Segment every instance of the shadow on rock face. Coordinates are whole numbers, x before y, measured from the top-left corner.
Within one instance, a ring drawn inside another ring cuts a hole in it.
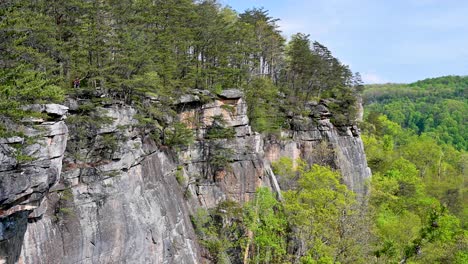
[[[21,211],[16,213],[0,219],[0,263],[11,264],[17,263],[21,252],[21,248],[23,243],[23,239],[27,228],[27,217],[29,213],[28,211]]]

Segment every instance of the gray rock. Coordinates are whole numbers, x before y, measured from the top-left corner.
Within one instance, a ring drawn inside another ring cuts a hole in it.
[[[37,112],[43,112],[48,114],[52,116],[56,116],[61,117],[65,116],[67,113],[69,108],[66,106],[58,104],[43,104],[45,105],[37,104],[33,104],[31,105],[27,105],[22,107],[23,110]]]
[[[250,136],[252,132],[250,126],[237,126],[239,127],[234,127],[236,133],[236,137],[239,137]]]
[[[37,104],[33,104],[31,105],[27,105],[22,107],[22,109],[26,111],[39,112],[45,112],[45,105]]]
[[[201,99],[197,96],[192,94],[185,94],[187,95],[182,95],[176,102],[176,104],[182,104],[195,102],[199,102],[200,100]]]
[[[329,131],[333,126],[333,125],[330,121],[329,119],[321,119],[323,120],[318,120],[318,126],[319,124],[318,129],[321,131]]]
[[[195,94],[197,94],[205,96],[212,96],[211,92],[207,90],[194,89],[193,92]]]
[[[190,221],[188,209],[185,204],[181,187],[177,182],[174,175],[168,172],[175,171],[176,165],[166,154],[160,152],[148,155],[142,163],[131,168],[117,177],[111,177],[106,180],[73,186],[70,203],[72,214],[62,215],[59,224],[55,224],[51,212],[45,213],[40,220],[29,224],[25,235],[21,258],[24,263],[200,263],[200,257],[196,237]],[[47,200],[49,204],[53,200]]]
[[[43,214],[46,213],[48,204],[46,203],[41,203],[41,205],[37,208],[34,209],[28,216],[28,218],[33,219],[42,217]]]
[[[360,198],[368,193],[366,182],[371,176],[370,170],[368,167],[361,138],[357,135],[358,127],[344,127],[339,129],[334,126],[329,119],[324,119],[313,121],[306,118],[296,118],[293,122],[293,130],[292,140],[268,141],[265,142],[265,158],[271,162],[277,161],[281,157],[288,157],[294,160],[300,158],[304,160],[310,164],[317,163],[330,166],[340,171],[343,177],[343,182],[352,190],[357,193]],[[318,145],[322,142],[326,142],[329,149],[323,149]],[[344,129],[344,133],[339,131]]]
[[[136,121],[133,117],[135,113],[133,108],[113,106],[104,113],[113,119],[113,124],[108,125],[98,132],[97,138],[103,133],[119,133],[131,136],[119,144],[118,150],[111,156],[112,160],[104,160],[93,163],[77,161],[71,158],[66,159],[64,172],[60,174],[65,143],[68,131],[60,122],[43,123],[43,132],[35,134],[45,136],[44,140],[28,147],[28,151],[38,157],[29,168],[13,175],[12,171],[0,173],[1,188],[0,193],[8,198],[3,204],[13,202],[21,199],[27,204],[34,203],[40,206],[22,217],[21,227],[25,226],[24,218],[32,218],[25,232],[19,232],[13,237],[23,243],[15,246],[15,250],[22,249],[18,260],[11,262],[32,263],[200,263],[201,259],[195,234],[189,218],[189,212],[185,202],[184,191],[175,178],[176,164],[170,155],[159,151],[154,146],[131,131]],[[0,244],[0,254],[5,248],[7,257],[18,258],[11,254],[12,250]],[[6,177],[16,180],[3,184]],[[85,156],[93,146],[82,151]],[[10,246],[14,238],[7,238]],[[64,192],[71,192],[65,199]],[[60,177],[63,183],[56,184]]]
[[[31,117],[26,117],[21,120],[22,123],[34,123],[39,124],[44,122],[45,120],[41,118]]]
[[[146,96],[145,97],[151,101],[154,102],[159,102],[160,100],[159,96],[151,94],[146,94]]]
[[[12,232],[13,236],[0,236],[0,260],[6,260],[6,263],[17,263],[27,226],[28,215],[39,217],[44,213],[42,203],[50,187],[57,183],[60,177],[63,157],[67,141],[68,131],[64,121],[59,122],[43,122],[39,125],[34,127],[27,127],[24,131],[26,135],[35,137],[35,143],[27,146],[22,150],[22,154],[32,157],[32,161],[18,163],[16,159],[16,150],[11,148],[8,144],[13,143],[23,143],[23,139],[18,137],[14,139],[5,139],[0,141],[0,201],[0,208],[10,208],[5,211],[0,210],[0,222],[8,224],[0,225],[0,234]],[[46,112],[50,114],[62,117],[66,112],[67,108],[59,105],[53,104],[49,105],[32,105],[24,108],[29,110]]]
[[[317,105],[316,108],[318,112],[322,114],[325,113],[329,114],[329,111],[327,107],[323,105]]]
[[[102,134],[116,132],[120,128],[121,128],[133,125],[138,121],[133,118],[136,113],[135,109],[128,106],[119,106],[115,105],[109,108],[98,108],[102,115],[104,115],[112,119],[114,121],[110,124],[105,124],[103,127],[99,129],[98,134]]]
[[[68,129],[64,122],[62,121],[58,121],[60,122],[53,122],[43,123],[39,126],[43,128],[48,132],[46,132],[46,136],[50,137],[53,136],[61,135],[65,135],[68,133]]]
[[[296,140],[305,141],[315,141],[322,140],[322,133],[318,130],[315,130],[311,131],[297,131],[294,136],[294,137]]]
[[[0,138],[0,144],[11,144],[18,143],[22,144],[24,142],[24,138],[16,136],[8,138]]]
[[[10,171],[15,169],[17,163],[16,159],[12,154],[15,150],[14,148],[4,145],[0,148],[0,172],[3,171]]]
[[[68,98],[66,101],[65,105],[70,109],[68,110],[74,111],[78,110],[79,106],[79,105],[78,101],[72,98]]]
[[[316,101],[310,101],[306,103],[306,106],[312,108],[312,107],[316,107],[318,104],[318,102]]]
[[[329,107],[331,103],[332,104],[339,104],[340,102],[339,100],[332,98],[325,98],[327,99],[322,99],[318,102],[321,104],[327,107]]]
[[[67,114],[69,108],[65,106],[57,104],[46,104],[45,107],[45,111],[47,114],[59,116],[63,116]]]
[[[223,98],[230,99],[238,99],[243,97],[244,95],[242,91],[238,89],[226,89],[228,90],[224,90],[220,93],[218,95]]]

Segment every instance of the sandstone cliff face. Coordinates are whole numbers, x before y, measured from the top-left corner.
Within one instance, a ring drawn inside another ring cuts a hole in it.
[[[67,109],[59,106],[41,106],[53,121],[36,123],[36,127],[42,127],[38,143],[28,147],[35,161],[19,166],[12,154],[11,144],[21,138],[1,139],[0,198],[0,259],[7,263],[203,263],[203,258],[189,216],[201,207],[210,208],[227,199],[244,202],[252,198],[258,186],[267,186],[279,193],[279,184],[269,165],[283,156],[303,159],[311,163],[329,164],[342,171],[346,184],[358,193],[365,193],[365,180],[370,176],[357,127],[335,127],[328,121],[329,115],[325,102],[312,105],[311,117],[292,119],[292,130],[284,132],[280,139],[265,138],[251,129],[247,115],[247,106],[239,90],[228,90],[216,96],[203,91],[196,91],[181,98],[177,104],[179,119],[195,132],[195,142],[189,147],[174,151],[156,146],[153,140],[136,128],[135,110],[127,106],[107,105],[98,110],[113,121],[95,131],[95,139],[78,153],[87,157],[86,162],[79,162],[70,150],[65,151],[68,136],[69,147],[76,139],[69,135],[63,119]],[[119,139],[112,152],[99,156],[110,136]],[[227,131],[230,136],[220,136]]]
[[[242,203],[249,200],[255,192],[257,187],[264,186],[273,186],[270,181],[274,180],[266,172],[263,156],[263,139],[260,134],[252,132],[247,115],[247,106],[240,91],[236,90],[226,90],[211,102],[202,105],[195,97],[192,101],[181,104],[180,119],[195,131],[196,137],[195,143],[180,153],[180,159],[184,169],[184,175],[188,183],[188,189],[199,205],[209,208],[215,207],[222,200],[230,199]],[[221,128],[232,129],[232,137],[224,138],[210,138],[210,129],[216,126],[215,122],[217,118],[224,120]],[[219,165],[216,158],[224,160],[226,164]]]
[[[344,183],[352,190],[361,196],[366,194],[368,181],[371,175],[371,171],[367,164],[362,141],[359,134],[359,129],[355,126],[347,126],[335,127],[330,121],[330,115],[324,101],[311,106],[312,109],[310,117],[293,118],[291,124],[292,130],[283,132],[281,139],[265,140],[265,159],[271,162],[275,162],[281,157],[288,157],[294,160],[299,158],[310,164],[328,165],[340,171],[343,177]]]
[[[37,111],[47,114],[49,121],[37,119],[24,120],[24,125],[12,125],[12,129],[22,131],[25,135],[36,139],[34,143],[25,142],[25,138],[19,137],[0,139],[0,262],[14,263],[18,258],[27,228],[28,220],[33,221],[44,213],[43,200],[48,190],[58,182],[61,176],[62,162],[68,135],[67,127],[62,119],[68,108],[58,105],[50,104],[30,106]],[[33,161],[20,163],[22,156],[33,157]],[[18,150],[18,146],[25,146],[22,154]]]
[[[177,165],[173,154],[159,150],[152,141],[139,134],[133,127],[137,122],[134,118],[135,110],[126,106],[111,106],[99,110],[104,115],[112,118],[113,122],[100,128],[96,133],[96,142],[79,152],[90,153],[87,162],[76,161],[70,153],[65,153],[63,160],[64,165],[59,182],[51,187],[46,194],[41,205],[44,209],[44,214],[29,222],[24,236],[19,262],[28,263],[197,263],[199,258],[195,237],[181,189],[174,176]],[[126,140],[120,141],[111,156],[105,158],[92,151],[106,147],[100,138],[110,134],[117,134]]]

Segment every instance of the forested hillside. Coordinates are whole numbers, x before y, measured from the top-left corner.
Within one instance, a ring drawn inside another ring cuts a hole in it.
[[[468,77],[449,76],[432,79],[428,79],[410,84],[387,84],[366,86],[364,93],[366,116],[362,127],[364,131],[363,138],[369,165],[373,170],[371,203],[375,219],[374,229],[381,242],[380,249],[375,253],[388,259],[405,251],[408,257],[414,256],[416,260],[429,263],[440,261],[450,263],[462,263],[467,261],[466,246],[466,235],[458,238],[452,230],[440,228],[441,221],[452,227],[460,225],[466,234],[468,215],[468,186],[466,181],[468,164],[467,144],[468,134],[467,120],[468,116]],[[455,261],[449,257],[458,255],[459,259]],[[435,243],[437,235],[443,235],[439,241]],[[464,244],[465,249],[456,253],[460,248]]]
[[[375,112],[385,114],[391,121],[395,122],[404,128],[407,128],[417,134],[425,134],[429,135],[441,143],[451,145],[459,150],[468,150],[468,77],[452,76],[448,76],[438,78],[428,79],[409,84],[393,84],[371,85],[367,86],[364,95],[364,102],[368,113]]]

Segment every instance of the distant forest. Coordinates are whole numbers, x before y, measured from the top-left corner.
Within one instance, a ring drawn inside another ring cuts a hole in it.
[[[392,121],[419,134],[425,134],[434,137],[438,142],[452,145],[460,150],[468,151],[468,77],[452,76],[448,76],[438,78],[428,79],[409,84],[390,84],[368,85],[363,94],[366,111],[370,113],[383,113]]]

